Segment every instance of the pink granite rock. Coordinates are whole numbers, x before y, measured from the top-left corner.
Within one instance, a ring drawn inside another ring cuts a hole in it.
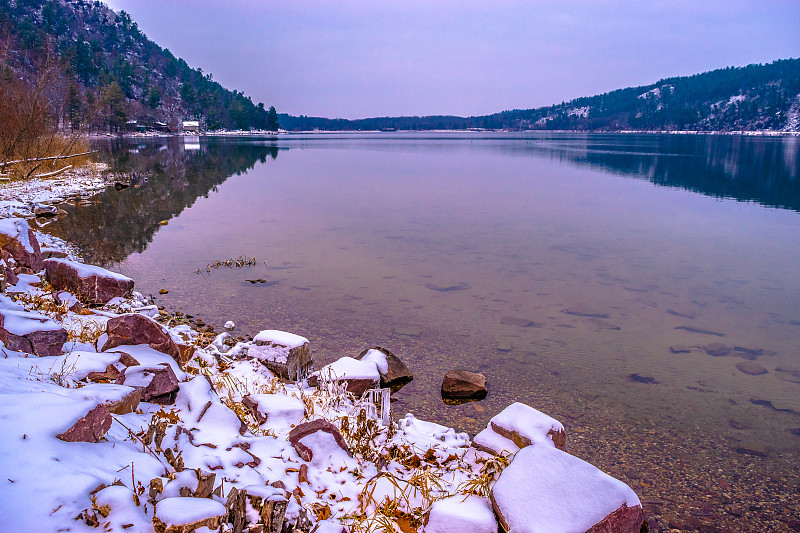
[[[178,346],[160,324],[149,318],[139,314],[126,314],[110,319],[107,324],[108,339],[102,348],[103,352],[122,345],[130,345],[147,344],[152,348],[171,357],[180,363],[180,352]]]
[[[80,419],[70,428],[57,436],[58,439],[68,442],[87,442],[96,443],[102,438],[111,426],[112,422],[112,418],[109,410],[106,406],[101,404],[96,406]]]
[[[293,428],[288,437],[289,441],[304,461],[311,461],[313,458],[313,451],[308,447],[299,441],[305,437],[319,431],[327,432],[333,436],[336,442],[347,454],[352,456],[348,446],[341,435],[337,427],[328,421],[322,419],[318,419],[312,421],[300,424]]]
[[[134,286],[133,280],[120,274],[98,267],[64,259],[52,258],[43,262],[48,282],[57,290],[66,290],[73,294],[81,301],[88,304],[104,304],[116,297],[124,297],[129,296]]]
[[[0,309],[0,339],[8,349],[34,354],[40,357],[60,355],[64,344],[68,339],[68,333],[57,323],[45,316],[30,312],[5,309]]]
[[[12,218],[0,220],[0,248],[9,253],[14,259],[19,267],[28,268],[33,272],[37,272],[42,269],[42,262],[40,246],[33,231],[26,220],[21,218]]]
[[[179,389],[179,383],[173,370],[167,363],[154,366],[132,366],[124,368],[115,383],[131,386],[141,390],[141,401],[168,405],[174,403]]]

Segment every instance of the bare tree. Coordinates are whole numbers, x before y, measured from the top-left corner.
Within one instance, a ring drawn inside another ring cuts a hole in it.
[[[59,128],[59,122],[66,100],[65,63],[51,53],[51,47],[47,45],[40,57],[15,57],[17,65],[12,65],[13,41],[9,36],[0,36],[0,171],[10,172],[18,177],[29,177],[54,175],[68,169],[73,165],[64,166],[63,160],[87,155],[89,152],[80,128],[69,135],[63,135]]]

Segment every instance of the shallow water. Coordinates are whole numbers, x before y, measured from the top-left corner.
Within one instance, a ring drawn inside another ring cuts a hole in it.
[[[377,344],[391,350],[411,367],[416,379],[395,396],[394,414],[412,412],[474,434],[511,401],[523,401],[561,419],[568,426],[568,449],[627,480],[649,503],[656,529],[706,520],[738,529],[757,523],[780,531],[797,512],[800,405],[800,201],[798,138],[750,138],[717,136],[521,134],[462,135],[381,134],[291,136],[272,138],[122,141],[104,147],[116,171],[135,173],[133,188],[107,191],[44,229],[81,245],[87,260],[102,263],[136,279],[138,289],[171,309],[181,308],[213,325],[233,319],[239,333],[254,335],[260,329],[282,329],[308,336],[317,365]],[[443,405],[439,396],[440,379],[450,367],[478,371],[487,375],[490,392],[485,401],[457,406]],[[206,269],[211,262],[243,255],[257,259],[255,267]],[[767,370],[758,376],[743,372],[749,363]]]

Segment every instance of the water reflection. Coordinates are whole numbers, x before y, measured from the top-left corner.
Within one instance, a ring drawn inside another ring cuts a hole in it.
[[[111,172],[131,177],[131,188],[123,191],[109,189],[88,203],[65,208],[71,215],[49,226],[49,231],[80,246],[87,260],[104,264],[120,262],[132,253],[144,251],[159,227],[158,222],[174,217],[233,175],[239,175],[270,159],[276,159],[280,150],[320,148],[402,152],[491,151],[515,156],[548,158],[555,161],[649,181],[660,186],[684,189],[710,196],[758,203],[765,206],[800,211],[800,189],[798,148],[800,141],[797,137],[771,138],[729,136],[564,134],[508,135],[385,135],[291,136],[278,142],[258,139],[177,138],[150,140],[117,139],[96,143]]]
[[[82,249],[86,261],[105,265],[120,262],[131,254],[144,251],[160,227],[159,222],[168,221],[193,205],[199,197],[205,197],[231,176],[243,174],[255,166],[277,158],[279,149],[275,144],[228,142],[195,138],[172,137],[156,140],[117,139],[96,143],[101,151],[101,160],[109,165],[109,172],[117,175],[131,187],[120,190],[110,188],[87,202],[64,207],[69,215],[48,226],[49,232],[76,244]]]

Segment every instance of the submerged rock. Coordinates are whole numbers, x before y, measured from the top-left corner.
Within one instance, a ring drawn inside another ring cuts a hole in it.
[[[751,361],[744,361],[736,363],[736,368],[740,371],[746,374],[755,376],[765,374],[769,371],[766,368],[759,364]]]
[[[57,290],[66,290],[73,294],[84,303],[100,305],[104,304],[117,297],[126,297],[130,295],[134,287],[134,281],[126,276],[98,267],[64,259],[52,258],[43,262],[48,282]]]
[[[441,292],[450,292],[470,289],[470,285],[465,282],[459,282],[454,284],[438,284],[430,283],[426,284],[426,288],[436,291]]]
[[[509,316],[504,316],[500,322],[503,325],[510,325],[524,328],[536,326],[535,322],[527,319]]]
[[[444,377],[441,388],[441,394],[443,398],[450,399],[480,399],[485,398],[488,392],[486,382],[486,377],[482,374],[456,369],[451,369]]]
[[[593,318],[607,318],[609,317],[608,313],[602,312],[597,311],[584,306],[573,306],[562,311],[565,313],[576,316],[586,317]]]
[[[683,345],[674,345],[669,348],[671,353],[675,354],[686,353],[691,353],[692,349],[691,347]]]
[[[716,357],[728,355],[731,351],[730,347],[724,344],[715,342],[705,346],[703,346],[704,351],[709,355]]]

